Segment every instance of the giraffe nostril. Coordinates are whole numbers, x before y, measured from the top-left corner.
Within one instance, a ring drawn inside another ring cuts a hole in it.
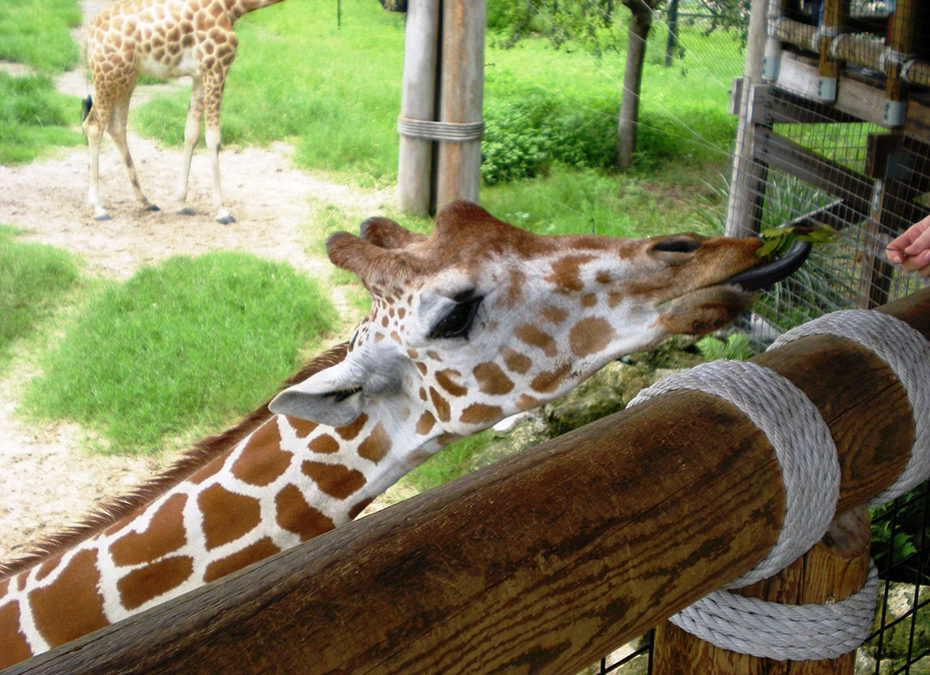
[[[656,252],[681,253],[692,253],[699,249],[701,245],[701,240],[689,237],[680,236],[676,237],[669,237],[660,241],[653,246],[652,250]]]

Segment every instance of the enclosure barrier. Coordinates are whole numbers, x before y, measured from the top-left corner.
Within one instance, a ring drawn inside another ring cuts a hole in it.
[[[439,488],[352,523],[183,596],[8,669],[5,673],[175,672],[283,672],[472,673],[488,671],[573,673],[763,562],[778,540],[788,511],[780,464],[765,434],[734,405],[709,394],[682,390],[668,392]],[[755,357],[751,362],[780,374],[805,393],[826,424],[838,452],[838,514],[855,511],[893,484],[908,464],[915,429],[906,391],[884,360],[848,339],[814,334]],[[909,324],[925,337],[930,335],[930,293],[928,289],[880,308]]]

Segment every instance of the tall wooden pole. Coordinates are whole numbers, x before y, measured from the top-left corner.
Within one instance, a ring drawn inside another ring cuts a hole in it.
[[[457,125],[476,124],[482,122],[484,53],[487,7],[486,0],[444,0],[442,14],[442,57],[440,103],[440,119],[442,123]],[[481,143],[480,134],[476,138],[458,142],[446,141],[439,144],[436,198],[437,209],[456,199],[468,199],[478,202],[480,183]]]
[[[765,19],[767,11],[767,0],[752,0],[749,28],[739,106],[739,121],[732,164],[725,231],[728,236],[745,236],[758,231],[758,220],[761,203],[764,197],[764,182],[767,175],[766,167],[753,161],[753,146],[755,138],[752,106],[754,86],[762,83],[763,48],[766,32]]]
[[[405,29],[404,68],[401,107],[401,118],[413,120],[434,120],[437,81],[439,16],[441,0],[410,0],[407,11]],[[422,216],[429,215],[431,200],[433,142],[427,138],[401,134],[399,144],[398,185],[398,201],[401,209]]]

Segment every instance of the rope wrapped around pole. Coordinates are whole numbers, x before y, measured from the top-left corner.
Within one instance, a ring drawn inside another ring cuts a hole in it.
[[[483,137],[484,127],[484,122],[455,123],[449,122],[422,120],[417,120],[405,117],[398,117],[397,132],[405,137],[446,142],[463,142],[479,140]]]
[[[786,498],[786,511],[781,535],[763,562],[728,586],[736,589],[768,577],[785,568],[822,538],[834,515],[840,480],[835,445],[815,405],[786,378],[755,363],[717,361],[675,374],[642,392],[628,404],[632,407],[667,391],[685,389],[699,391],[720,397],[741,409],[769,440],[781,466]],[[839,657],[858,647],[869,635],[874,615],[878,577],[873,563],[863,588],[844,600],[825,604],[788,605],[742,596],[726,589],[713,592],[669,619],[675,625],[716,646],[741,653],[779,660],[821,660]],[[894,483],[871,502],[880,505],[916,486],[930,475],[930,381],[927,377],[930,347],[924,336],[897,318],[875,311],[849,310],[830,314],[785,333],[769,349],[812,335],[825,334],[854,341],[883,359],[898,377],[907,392],[915,424],[915,439],[908,465]]]

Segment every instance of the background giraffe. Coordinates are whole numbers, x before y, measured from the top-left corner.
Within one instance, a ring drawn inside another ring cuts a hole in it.
[[[560,395],[621,354],[642,350],[673,333],[704,333],[722,326],[746,306],[752,294],[733,281],[734,275],[772,282],[783,272],[759,275],[758,239],[708,239],[689,234],[630,241],[597,236],[540,236],[506,225],[473,203],[459,202],[442,209],[431,237],[410,232],[389,220],[375,217],[362,224],[361,238],[342,232],[329,238],[327,249],[333,263],[358,275],[372,294],[372,309],[347,342],[320,356],[294,377],[289,387],[234,428],[199,445],[173,469],[64,534],[39,543],[34,554],[0,565],[0,668],[159,603],[351,520],[379,493],[455,438],[472,434],[513,413],[535,407]]]
[[[126,140],[126,126],[130,100],[140,73],[159,78],[192,77],[192,91],[185,129],[184,155],[177,192],[181,213],[193,213],[186,205],[189,172],[194,147],[199,139],[202,121],[205,115],[205,140],[212,162],[213,184],[212,196],[217,222],[225,225],[235,220],[224,203],[219,171],[220,111],[226,77],[236,53],[238,41],[233,31],[233,23],[244,14],[276,3],[282,0],[123,0],[106,8],[92,22],[86,32],[84,45],[86,65],[93,81],[94,95],[84,101],[84,126],[90,151],[90,183],[88,199],[97,220],[109,217],[101,201],[99,187],[99,152],[103,132],[108,132],[119,150],[125,164],[136,197],[146,210],[158,210],[142,192]]]

